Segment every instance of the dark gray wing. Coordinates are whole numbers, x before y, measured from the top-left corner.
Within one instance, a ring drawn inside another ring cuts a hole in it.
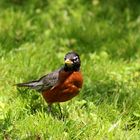
[[[41,92],[45,90],[49,89],[55,86],[56,85],[57,85],[59,74],[60,69],[58,70],[57,70],[53,72],[42,77],[38,80],[38,84],[37,85],[36,90]]]

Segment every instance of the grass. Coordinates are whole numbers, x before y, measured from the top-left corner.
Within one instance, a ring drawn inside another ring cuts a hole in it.
[[[0,5],[0,80],[0,139],[19,139],[24,140],[29,139],[34,140],[36,139],[71,140],[99,140],[103,139],[116,140],[138,140],[140,136],[140,84],[140,36],[140,14],[139,16],[140,9],[138,0],[133,1],[125,0],[121,2],[116,1],[90,0],[86,1],[82,0],[69,1],[63,0],[58,1],[56,0],[51,1],[35,0],[24,1],[20,0],[1,0]],[[35,79],[60,67],[63,63],[63,58],[67,51],[74,50],[80,54],[82,62],[82,71],[84,78],[84,85],[79,95],[72,100],[61,104],[63,113],[65,117],[64,121],[59,119],[59,110],[56,104],[52,107],[56,115],[55,118],[47,113],[47,105],[41,96],[37,92],[24,89],[17,89],[13,84]]]

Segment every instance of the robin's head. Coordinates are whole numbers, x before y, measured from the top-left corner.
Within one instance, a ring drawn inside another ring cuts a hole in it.
[[[64,68],[66,71],[78,71],[80,69],[80,65],[81,63],[80,58],[78,54],[74,52],[70,52],[66,54],[64,58],[65,65]]]

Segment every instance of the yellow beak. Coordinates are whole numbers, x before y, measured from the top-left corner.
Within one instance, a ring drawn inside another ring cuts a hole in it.
[[[65,63],[67,66],[72,66],[73,62],[71,60],[67,59],[66,58]]]

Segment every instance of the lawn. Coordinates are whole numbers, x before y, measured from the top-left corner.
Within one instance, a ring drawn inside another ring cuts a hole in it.
[[[121,1],[101,0],[38,0],[1,0],[0,3],[0,139],[11,140],[100,140],[140,140],[140,2],[137,0],[125,0]],[[54,116],[47,113],[47,104],[43,99],[41,95],[35,91],[26,89],[18,89],[14,84],[30,80],[34,80],[58,68],[63,65],[63,56],[70,51],[76,51],[80,55],[82,62],[81,70],[84,78],[84,85],[79,95],[71,100],[61,104],[64,120],[60,119],[59,107],[55,103],[53,107]]]

